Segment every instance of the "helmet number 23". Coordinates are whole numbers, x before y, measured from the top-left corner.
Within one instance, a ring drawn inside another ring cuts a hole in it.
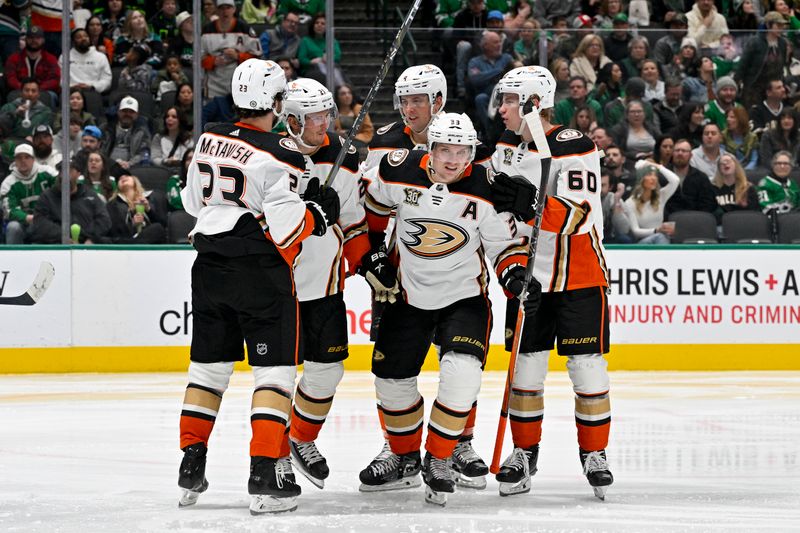
[[[250,208],[243,200],[245,190],[246,178],[240,168],[229,166],[217,165],[219,180],[233,181],[233,189],[223,189],[221,182],[219,188],[223,200],[227,201],[244,208]],[[214,169],[210,164],[203,162],[197,162],[198,169],[201,174],[205,174],[209,176],[209,180],[207,185],[203,187],[203,195],[205,203],[208,204],[214,191],[215,179],[216,178]]]
[[[588,191],[593,193],[597,191],[597,175],[591,171],[585,170],[569,170],[567,177],[568,188],[573,191],[583,190],[584,186]]]

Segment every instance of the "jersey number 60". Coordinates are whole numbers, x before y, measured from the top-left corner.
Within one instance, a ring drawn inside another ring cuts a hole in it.
[[[597,176],[591,171],[572,170],[568,172],[568,188],[574,191],[583,190],[585,181],[585,186],[588,191],[594,193],[597,191]]]
[[[218,165],[219,175],[220,179],[229,179],[233,181],[234,185],[233,190],[227,190],[220,188],[222,198],[239,206],[245,208],[250,208],[243,200],[246,178],[240,169],[235,167]],[[208,185],[203,187],[203,194],[206,205],[213,195],[215,176],[213,168],[210,164],[202,162],[196,162],[200,173],[209,175],[209,180]]]

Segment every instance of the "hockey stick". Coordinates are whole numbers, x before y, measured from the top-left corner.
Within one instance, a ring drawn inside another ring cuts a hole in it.
[[[352,144],[353,140],[359,129],[377,93],[402,42],[421,4],[421,0],[415,0],[400,28],[384,61],[362,105],[362,107],[351,128],[345,141],[327,177],[323,186],[328,187],[333,178],[338,172],[348,151]]]
[[[48,262],[42,262],[38,273],[32,284],[26,292],[20,295],[11,297],[4,297],[0,296],[0,305],[32,306],[38,302],[48,289],[55,275],[55,270],[52,264]]]
[[[515,329],[504,391],[490,471],[495,474],[499,471],[503,445],[509,411],[510,396],[519,348],[525,319],[524,308],[523,304],[527,296],[527,287],[532,277],[537,245],[541,226],[544,206],[546,202],[546,193],[549,177],[551,154],[538,110],[535,105],[532,111],[525,114],[524,119],[528,126],[541,158],[541,175],[540,184],[536,196],[534,224],[532,230],[529,246],[528,259],[523,290],[519,297],[519,304]]]

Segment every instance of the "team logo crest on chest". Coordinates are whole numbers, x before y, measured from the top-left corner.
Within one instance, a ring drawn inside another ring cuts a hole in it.
[[[422,192],[418,190],[413,188],[405,188],[404,190],[405,196],[404,203],[413,206],[419,206],[419,199]]]
[[[459,226],[445,221],[432,219],[409,219],[404,221],[411,226],[406,236],[400,240],[413,255],[426,259],[434,259],[446,257],[458,251],[468,243],[470,238],[467,232]]]

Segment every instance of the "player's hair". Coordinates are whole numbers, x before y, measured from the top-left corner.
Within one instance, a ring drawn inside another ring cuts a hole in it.
[[[266,116],[270,113],[273,113],[273,110],[269,109],[261,110],[256,110],[244,108],[239,107],[234,105],[233,108],[237,115],[241,118],[257,118],[261,117]]]

